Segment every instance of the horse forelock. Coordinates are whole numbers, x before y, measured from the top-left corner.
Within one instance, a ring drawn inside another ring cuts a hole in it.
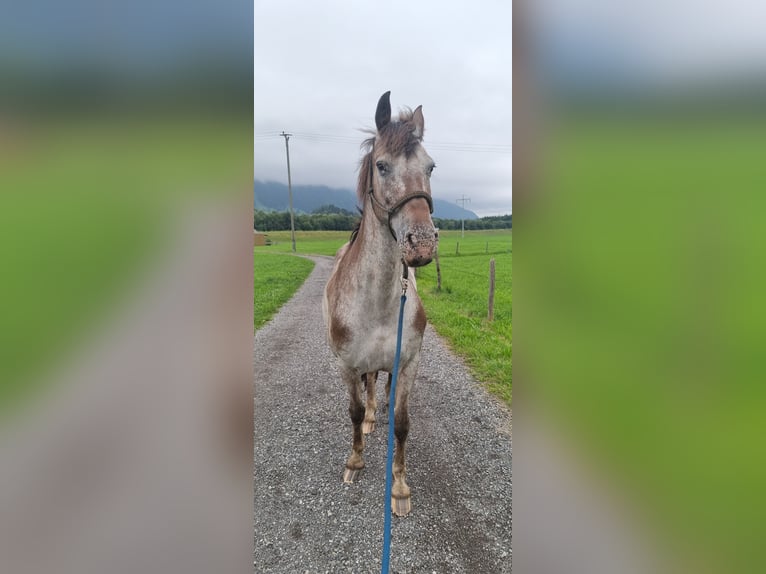
[[[403,108],[400,112],[397,120],[389,122],[380,131],[369,131],[375,135],[363,141],[362,147],[366,152],[360,163],[357,196],[360,202],[364,206],[367,192],[370,186],[370,165],[372,161],[372,154],[373,144],[377,145],[388,153],[395,157],[402,155],[406,158],[410,158],[422,141],[422,134],[416,136],[416,127],[413,121],[414,112],[408,108]]]

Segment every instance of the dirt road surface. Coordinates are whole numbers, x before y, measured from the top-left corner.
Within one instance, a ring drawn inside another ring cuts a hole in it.
[[[316,257],[316,268],[296,294],[255,336],[254,439],[254,572],[295,573],[379,572],[381,564],[387,421],[382,408],[383,384],[378,385],[378,422],[375,432],[367,437],[365,453],[366,466],[358,483],[343,485],[342,474],[352,441],[347,394],[325,339],[321,308],[322,292],[332,267],[332,258]],[[408,483],[412,490],[412,514],[403,518],[393,517],[391,571],[397,573],[511,573],[512,463],[511,413],[480,386],[429,325],[424,341],[421,364],[410,402],[410,428],[407,457]]]

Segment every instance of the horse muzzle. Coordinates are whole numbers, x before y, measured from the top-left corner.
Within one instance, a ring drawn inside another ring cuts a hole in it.
[[[435,255],[438,245],[438,231],[431,225],[429,226],[420,226],[413,228],[406,232],[400,245],[404,262],[410,267],[419,267],[424,266],[430,263]]]

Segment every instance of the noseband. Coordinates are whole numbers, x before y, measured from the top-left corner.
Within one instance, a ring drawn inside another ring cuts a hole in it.
[[[421,198],[425,199],[429,207],[430,214],[433,214],[433,204],[431,196],[422,191],[415,192],[407,195],[398,201],[390,208],[388,208],[377,200],[374,195],[373,176],[374,148],[374,142],[372,148],[370,155],[369,178],[369,189],[368,191],[374,212],[374,204],[387,213],[387,225],[392,236],[397,242],[398,240],[391,224],[391,217],[408,202],[414,199]]]

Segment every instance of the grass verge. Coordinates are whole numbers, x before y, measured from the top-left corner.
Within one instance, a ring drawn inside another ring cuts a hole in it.
[[[268,321],[284,303],[288,301],[294,293],[302,284],[313,269],[314,265],[313,261],[300,257],[286,255],[255,252],[254,257],[254,326],[256,330]]]

